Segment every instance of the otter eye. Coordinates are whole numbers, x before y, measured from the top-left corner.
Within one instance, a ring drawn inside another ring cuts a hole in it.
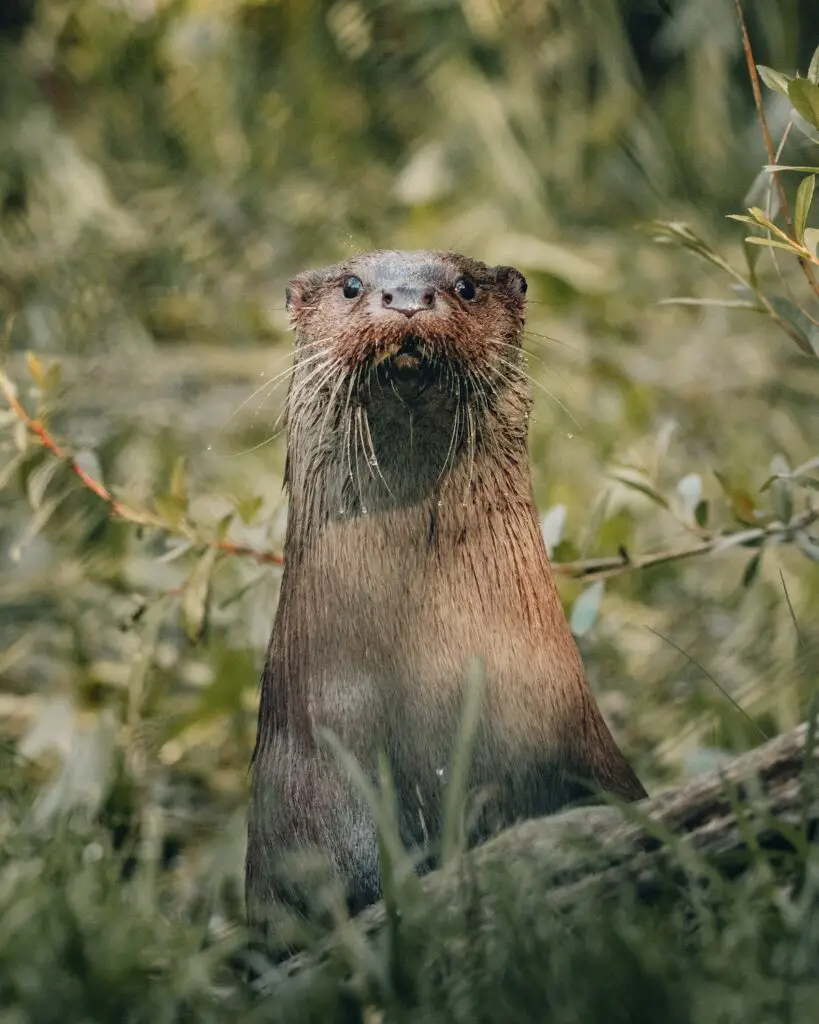
[[[344,282],[342,288],[342,292],[345,298],[350,299],[357,297],[363,291],[363,283],[357,276],[349,276]]]
[[[455,294],[464,301],[469,301],[475,298],[476,290],[474,283],[468,277],[461,277],[456,280],[454,287]]]

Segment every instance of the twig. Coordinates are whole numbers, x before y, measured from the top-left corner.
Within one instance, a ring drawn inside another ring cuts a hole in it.
[[[740,0],[733,0],[742,36],[743,47],[752,87],[757,114],[768,158],[769,164],[775,166],[777,162],[772,139],[764,110],[758,73]],[[778,171],[772,170],[772,175],[776,184],[783,216],[790,235],[795,241],[794,228],[785,191]],[[819,298],[819,285],[808,262],[804,257],[798,256],[798,261],[814,294]]]
[[[30,416],[17,397],[13,385],[6,375],[0,372],[0,390],[15,415],[52,455],[69,468],[78,478],[84,487],[96,495],[107,505],[112,516],[136,525],[152,527],[183,538],[201,547],[215,549],[231,555],[251,557],[260,563],[283,565],[283,556],[277,552],[267,551],[221,539],[200,537],[191,527],[183,523],[172,525],[147,509],[135,509],[117,500],[107,488],[88,474],[77,462],[75,458],[56,442],[42,422]]]
[[[75,474],[83,486],[105,502],[112,516],[135,525],[146,526],[183,538],[202,548],[212,548],[230,555],[250,558],[261,564],[284,565],[283,553],[234,543],[226,540],[200,537],[187,523],[171,524],[149,510],[130,507],[117,500],[105,486],[89,475],[63,447],[56,442],[42,422],[30,416],[18,399],[11,381],[0,370],[0,391],[17,417],[48,451]],[[624,552],[620,555],[552,564],[555,573],[572,578],[591,581],[619,576],[626,573],[694,557],[748,543],[754,543],[772,537],[780,537],[808,527],[819,518],[819,509],[810,508],[789,523],[774,522],[760,527],[714,535],[694,546],[633,557]]]
[[[756,528],[718,534],[693,547],[676,549],[634,557],[621,555],[564,563],[552,563],[554,573],[586,580],[594,580],[617,576],[629,571],[643,569],[728,549],[743,544],[750,544],[770,538],[783,536],[806,528],[819,519],[819,509],[809,508],[805,513],[788,523],[775,522]]]

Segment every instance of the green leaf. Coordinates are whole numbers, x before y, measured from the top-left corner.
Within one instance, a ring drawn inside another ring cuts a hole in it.
[[[207,604],[210,591],[211,578],[219,552],[214,548],[208,548],[200,558],[186,584],[182,593],[181,608],[183,624],[188,637],[195,642],[199,640],[203,634],[206,621]]]
[[[159,516],[167,526],[173,528],[179,525],[183,519],[187,510],[185,503],[170,496],[154,496],[154,506]]]
[[[624,469],[609,473],[613,478],[628,487],[641,493],[665,509],[669,509],[669,502],[661,493],[657,491],[646,477],[642,474],[632,470]]]
[[[710,507],[707,499],[702,499],[697,505],[695,511],[695,520],[700,527],[705,528],[708,522]]]
[[[770,173],[776,173],[782,171],[789,171],[807,173],[819,173],[819,167],[815,166],[793,165],[770,164],[766,164],[763,169]]]
[[[41,361],[38,356],[31,352],[27,352],[26,357],[29,373],[36,384],[40,387],[44,372],[44,368]]]
[[[57,361],[52,361],[48,366],[41,378],[40,386],[43,391],[54,391],[58,386],[62,377],[62,371],[61,364]]]
[[[796,198],[794,223],[796,236],[800,243],[804,243],[806,225],[814,193],[815,175],[809,175],[803,179],[799,186]]]
[[[797,343],[802,351],[809,355],[819,355],[819,330],[803,312],[792,301],[780,296],[775,296],[768,299],[776,312],[794,331],[797,336]]]
[[[593,626],[597,619],[605,589],[605,580],[599,580],[593,583],[580,594],[574,603],[571,614],[570,627],[574,635],[578,637],[585,635]]]
[[[49,484],[61,468],[61,464],[58,460],[49,458],[36,465],[26,477],[26,491],[31,508],[35,511],[41,507],[45,499],[46,492]]]
[[[718,308],[760,310],[758,303],[747,300],[728,300],[708,298],[682,297],[669,297],[658,301],[658,305],[667,306],[714,307]],[[758,248],[751,250],[746,250],[746,253],[752,253],[754,264],[759,254]],[[751,270],[751,260],[749,260],[749,270]]]
[[[813,127],[819,128],[819,85],[805,79],[795,78],[788,83],[788,95],[793,106],[800,115]]]
[[[171,476],[170,487],[169,493],[172,498],[186,508],[188,504],[188,495],[186,465],[186,460],[184,456],[180,456],[175,461]]]
[[[819,145],[819,130],[816,129],[808,122],[793,108],[791,114],[790,123],[794,125],[800,133],[812,143]]]
[[[743,251],[748,269],[749,281],[754,288],[758,288],[757,268],[758,262],[761,255],[761,251],[758,246],[749,245],[743,237]],[[758,308],[758,303],[745,300],[749,307],[754,308]]]
[[[819,258],[819,229],[815,228],[806,228],[804,232],[804,242],[805,246],[812,254],[815,258]]]
[[[794,255],[798,256],[802,255],[799,248],[792,242],[785,242],[768,238],[756,236],[748,236],[743,240],[748,244],[782,249]]]
[[[761,79],[768,88],[774,91],[777,91],[788,97],[788,88],[790,79],[785,75],[769,67],[762,65],[757,65],[757,70]]]
[[[772,460],[770,468],[774,478],[771,487],[771,500],[774,511],[780,521],[786,524],[790,522],[793,512],[792,484],[789,478],[791,470],[787,461],[782,455],[776,454]]]
[[[264,499],[260,496],[251,496],[249,497],[236,500],[235,505],[237,513],[245,524],[250,524],[262,506]]]
[[[757,578],[764,548],[762,549],[752,557],[747,564],[743,573],[742,584],[743,588],[748,588],[753,582]]]
[[[786,242],[791,240],[785,231],[778,227],[765,211],[758,207],[750,207],[749,212],[756,223],[775,234],[782,240]]]
[[[807,74],[808,81],[814,85],[819,85],[819,46],[817,46],[810,63]]]
[[[735,517],[741,522],[747,525],[758,525],[759,519],[756,513],[756,506],[752,498],[745,489],[735,486],[726,475],[714,469],[714,475],[726,496],[730,500]]]
[[[727,214],[725,219],[731,219],[735,221],[748,224],[754,226],[758,224],[756,219],[747,215],[741,214]]]
[[[0,490],[2,490],[17,474],[27,457],[26,452],[16,452],[0,469]]]

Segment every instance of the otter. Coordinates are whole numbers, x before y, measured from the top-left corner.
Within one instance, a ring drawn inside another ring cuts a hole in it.
[[[360,792],[315,736],[318,727],[332,730],[374,780],[382,750],[392,770],[403,841],[418,848],[440,825],[443,781],[455,741],[470,660],[479,658],[485,680],[481,717],[473,749],[470,784],[494,792],[492,831],[524,818],[549,814],[598,787],[631,802],[647,794],[612,737],[593,696],[553,580],[534,504],[527,444],[531,397],[522,344],[527,283],[516,268],[488,265],[452,252],[376,251],[297,276],[287,289],[287,307],[297,341],[287,404],[286,485],[289,501],[280,596],[262,678],[248,826],[246,893],[250,923],[262,927],[277,899],[295,906],[299,898],[280,878],[277,865],[285,852],[318,847],[344,882],[352,913],[381,897],[376,829]]]

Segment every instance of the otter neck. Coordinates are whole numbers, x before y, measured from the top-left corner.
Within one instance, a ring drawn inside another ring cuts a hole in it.
[[[533,515],[527,446],[527,433],[530,399],[527,392],[509,391],[490,408],[486,396],[479,402],[438,384],[427,385],[419,395],[415,384],[399,389],[367,388],[366,401],[344,401],[329,409],[314,401],[290,422],[286,480],[290,496],[288,542],[299,553],[330,525],[367,518],[373,531],[399,509],[424,521],[439,508],[445,510],[444,519],[466,521],[479,509],[525,504]]]

